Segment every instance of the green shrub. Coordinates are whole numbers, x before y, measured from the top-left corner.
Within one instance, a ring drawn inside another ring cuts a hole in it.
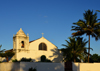
[[[19,61],[27,62],[31,62],[33,60],[30,58],[23,58]]]
[[[51,60],[47,59],[46,58],[46,62],[53,62]]]
[[[18,62],[18,60],[16,59],[14,60],[11,61],[13,62]]]

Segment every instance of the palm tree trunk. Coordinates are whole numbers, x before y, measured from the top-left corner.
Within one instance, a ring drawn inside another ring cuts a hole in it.
[[[75,55],[75,41],[74,44],[74,62],[76,62]]]
[[[74,52],[74,62],[76,62],[75,55],[75,49]]]
[[[90,52],[90,34],[89,36],[89,42],[88,47],[89,45],[88,50],[88,62],[89,64],[89,60]]]

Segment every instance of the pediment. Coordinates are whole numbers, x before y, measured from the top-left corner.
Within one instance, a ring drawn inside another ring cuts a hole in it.
[[[48,40],[46,38],[42,37],[41,38],[31,41],[28,43],[32,44],[36,42],[40,44],[41,42],[42,44],[42,42],[47,44],[48,43],[49,43],[54,46],[56,47],[58,46],[56,46]]]
[[[26,35],[21,28],[20,29],[17,33],[16,36],[26,36]]]

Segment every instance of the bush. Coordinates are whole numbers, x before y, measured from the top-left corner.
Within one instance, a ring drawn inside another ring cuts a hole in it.
[[[11,61],[13,62],[18,62],[18,60],[16,59],[14,60]]]
[[[46,58],[46,62],[53,62],[51,60],[47,59]]]
[[[28,71],[37,71],[35,67],[33,70],[32,66],[31,69],[30,67]]]
[[[19,61],[27,62],[31,62],[33,60],[30,58],[23,58]]]

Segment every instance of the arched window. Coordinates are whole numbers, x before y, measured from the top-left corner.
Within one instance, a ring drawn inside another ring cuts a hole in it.
[[[21,41],[21,48],[24,48],[24,41]]]
[[[39,46],[39,50],[47,50],[47,47],[45,43],[40,43]]]

